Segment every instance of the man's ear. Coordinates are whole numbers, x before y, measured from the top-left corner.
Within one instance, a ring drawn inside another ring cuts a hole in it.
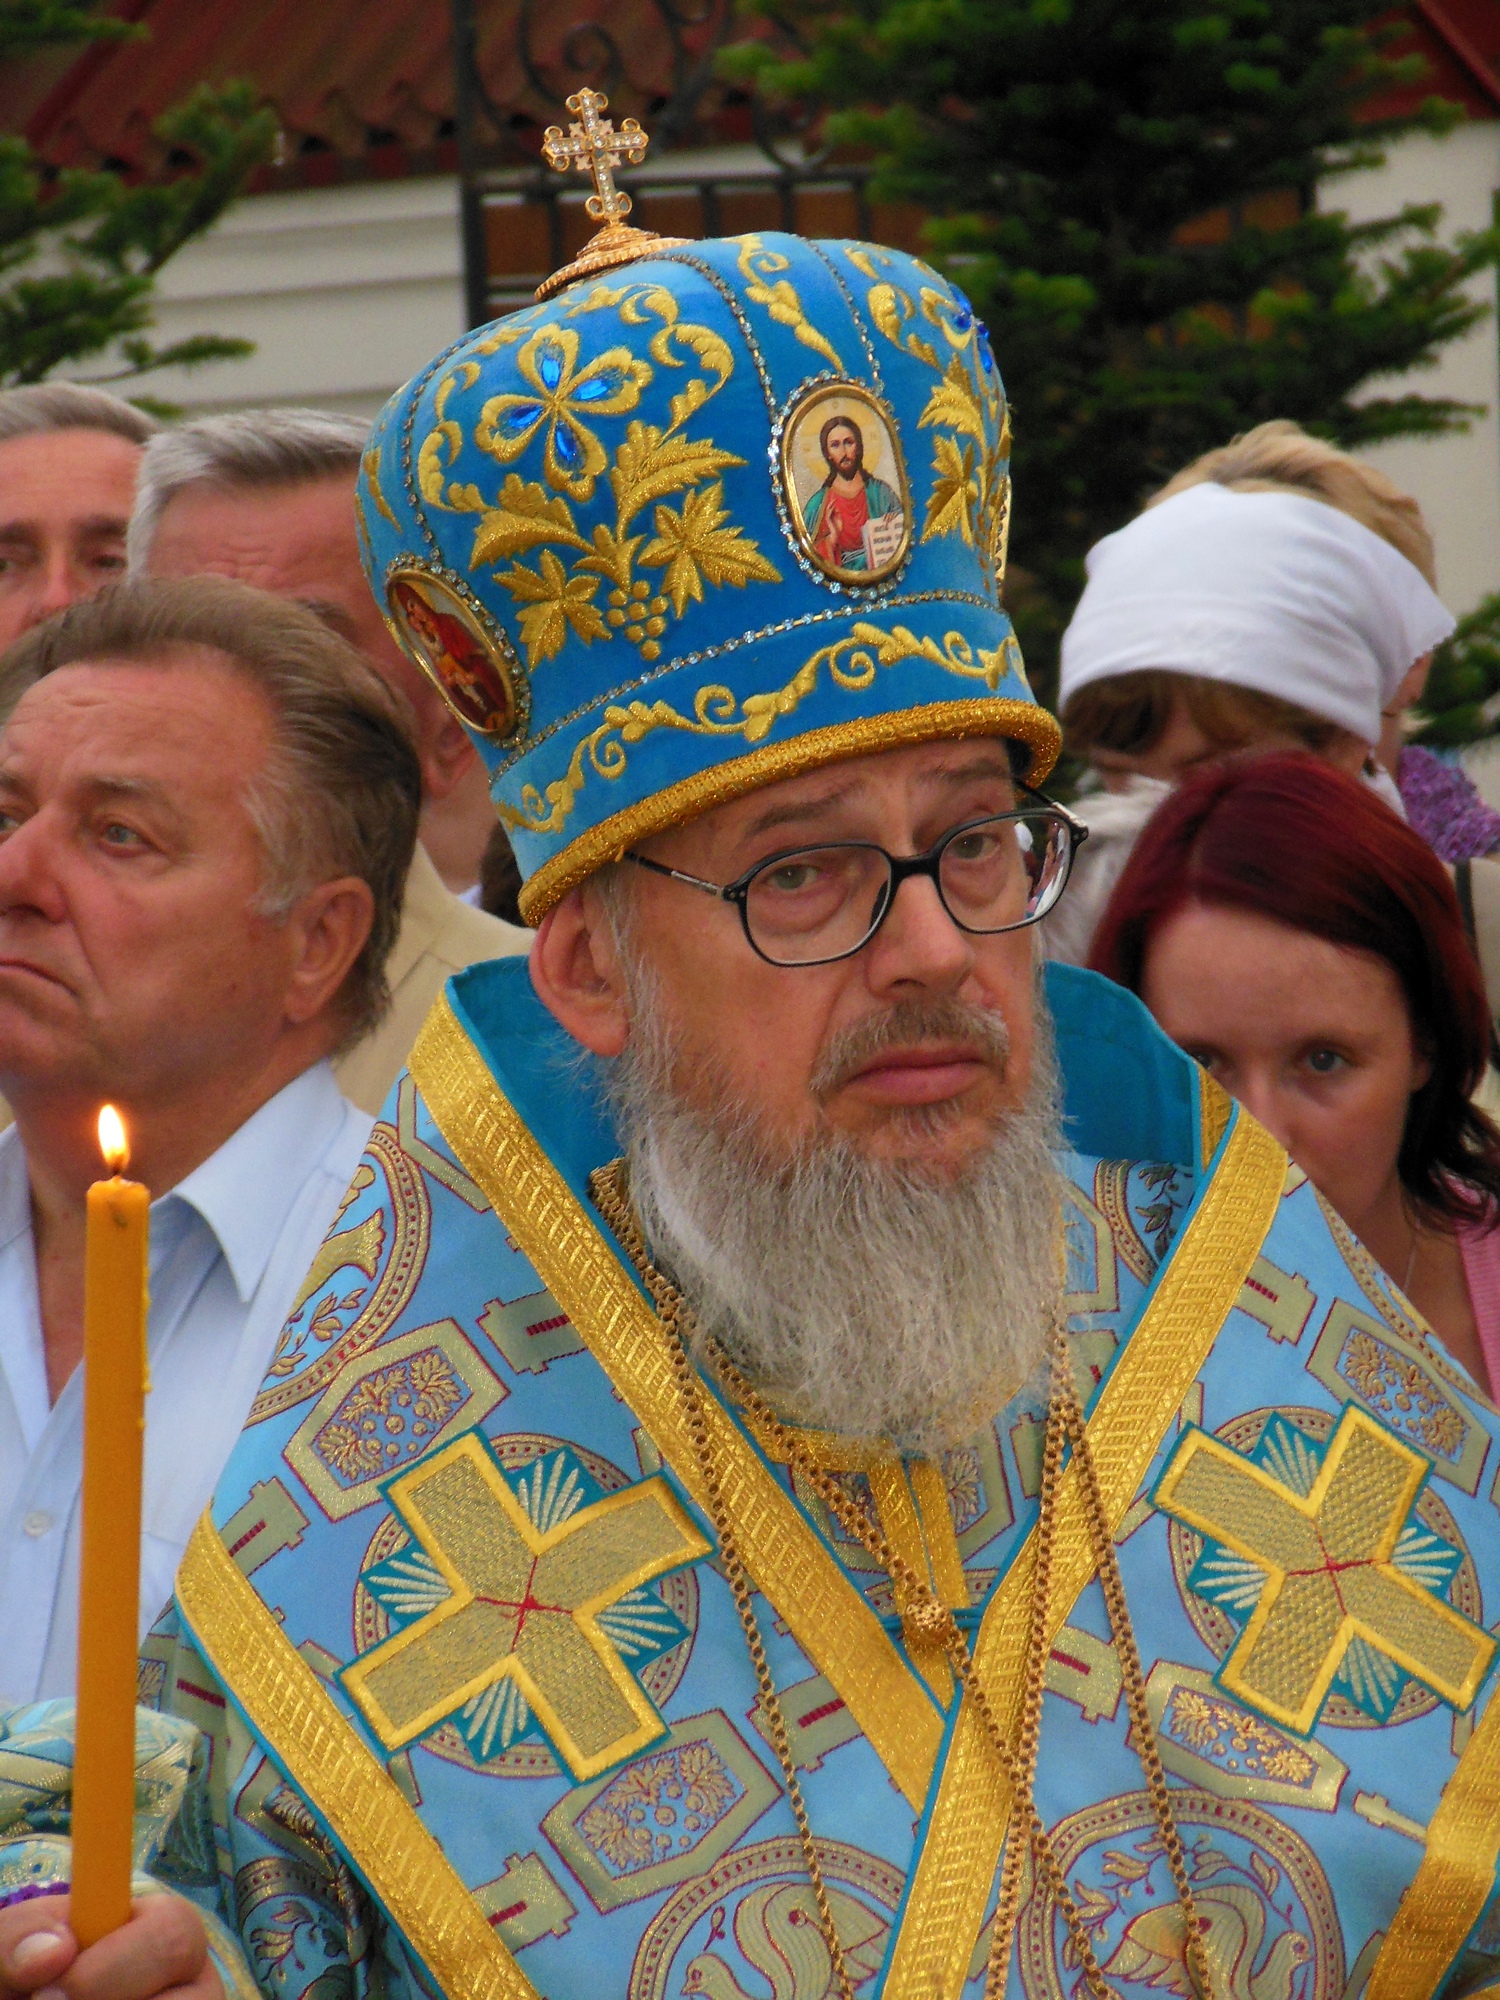
[[[574,1040],[597,1055],[613,1058],[623,1051],[630,1027],[626,982],[609,923],[596,892],[586,884],[573,891],[542,920],[529,955],[530,976],[538,997]]]
[[[357,876],[329,880],[308,891],[290,913],[287,923],[293,950],[284,1004],[287,1021],[299,1025],[312,1021],[334,1000],[369,937],[374,917],[374,896],[369,884]]]
[[[428,801],[437,802],[448,798],[472,768],[479,762],[478,753],[464,727],[440,701],[441,716],[428,731],[423,757],[424,794]]]

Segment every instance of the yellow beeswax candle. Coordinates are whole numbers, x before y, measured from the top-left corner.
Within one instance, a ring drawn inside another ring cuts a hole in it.
[[[78,1681],[74,1786],[71,1926],[82,1947],[97,1941],[129,1919],[135,1777],[135,1738],[142,1458],[146,1380],[147,1261],[150,1193],[144,1185],[122,1178],[129,1153],[123,1123],[112,1106],[104,1106],[99,1119],[100,1146],[112,1175],[88,1189],[85,1273],[84,1448]]]

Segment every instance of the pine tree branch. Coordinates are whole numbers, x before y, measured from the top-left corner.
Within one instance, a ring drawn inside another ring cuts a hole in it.
[[[820,141],[860,149],[872,165],[871,199],[919,203],[928,213],[927,254],[968,292],[987,321],[1014,408],[1017,509],[1012,547],[1026,587],[1012,598],[1045,680],[1049,650],[1082,583],[1082,555],[1188,459],[1269,417],[1290,417],[1347,445],[1460,430],[1476,413],[1470,405],[1387,383],[1426,368],[1485,316],[1473,283],[1500,262],[1496,231],[1446,237],[1439,207],[1426,203],[1359,223],[1313,197],[1337,177],[1379,165],[1391,145],[1417,132],[1441,136],[1463,118],[1462,107],[1430,97],[1407,114],[1369,116],[1383,94],[1423,88],[1425,66],[1403,18],[1376,19],[1372,0],[1037,0],[747,0],[763,33],[726,51],[724,69],[752,85],[765,107],[811,121]]]
[[[105,380],[128,380],[170,366],[195,366],[252,352],[249,343],[206,333],[157,349],[140,336],[150,324],[152,281],[168,260],[212,225],[274,150],[277,118],[246,82],[200,87],[156,121],[153,130],[172,158],[193,164],[135,185],[111,170],[50,170],[19,136],[0,136],[0,383],[41,381],[57,367],[118,349],[122,366]],[[97,13],[91,0],[0,0],[0,53],[26,53],[43,47],[136,37],[138,27]]]

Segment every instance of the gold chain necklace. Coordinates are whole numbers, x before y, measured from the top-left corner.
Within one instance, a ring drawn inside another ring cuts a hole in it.
[[[708,1359],[730,1400],[746,1411],[842,1526],[891,1576],[903,1627],[914,1637],[941,1642],[957,1681],[980,1717],[1012,1790],[1015,1817],[1028,1838],[1006,1837],[988,1959],[985,2000],[1003,2000],[1028,1845],[1064,1920],[1092,2000],[1115,2000],[1032,1797],[1049,1645],[1046,1629],[1058,1489],[1064,1445],[1071,1442],[1082,1485],[1087,1525],[1119,1661],[1137,1751],[1184,1922],[1184,1959],[1200,2000],[1213,2000],[1209,1964],[1145,1691],[1144,1677],[1061,1322],[1049,1342],[1050,1390],[1039,1496],[1036,1569],[1015,1748],[1009,1745],[952,1611],[887,1540],[867,1511],[824,1469],[739,1371],[716,1340],[706,1343]],[[629,1195],[624,1161],[616,1161],[590,1175],[590,1196],[646,1283],[663,1330],[710,1516],[757,1682],[760,1706],[783,1776],[823,1937],[840,2000],[854,2000],[854,1990],[835,1923],[785,1721],[754,1611],[753,1592],[714,1460],[699,1377],[688,1353],[689,1314],[680,1292],[652,1262]]]

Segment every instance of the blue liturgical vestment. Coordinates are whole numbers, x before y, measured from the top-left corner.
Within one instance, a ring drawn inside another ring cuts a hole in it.
[[[146,1645],[142,1684],[152,1702],[199,1725],[210,1745],[155,1871],[223,1917],[272,2000],[359,1995],[648,2000],[825,2000],[831,1971],[660,1326],[632,1267],[589,1200],[588,1177],[618,1150],[522,966],[502,962],[460,976],[432,1017],[381,1122],[181,1575],[176,1611]],[[1413,2000],[1479,1990],[1499,1942],[1500,1713],[1491,1703],[1500,1572],[1495,1414],[1279,1149],[1111,986],[1061,967],[1049,983],[1066,1096],[1068,1313],[1072,1351],[1200,1919],[1223,2000]],[[709,1385],[710,1443],[750,1577],[851,1977],[860,1996],[977,1996],[1010,1795],[990,1743],[940,1657],[907,1649],[888,1580]],[[1074,1473],[1060,1486],[1036,1801],[1109,1983],[1126,2000],[1189,1992],[1178,1909],[1135,1747]],[[1044,1383],[1039,1379],[940,1466],[811,1443],[957,1613],[998,1713],[1016,1719],[1032,1590]],[[1080,1975],[1050,1891],[1028,1866],[1008,1992],[1041,2000],[1073,1995]]]

